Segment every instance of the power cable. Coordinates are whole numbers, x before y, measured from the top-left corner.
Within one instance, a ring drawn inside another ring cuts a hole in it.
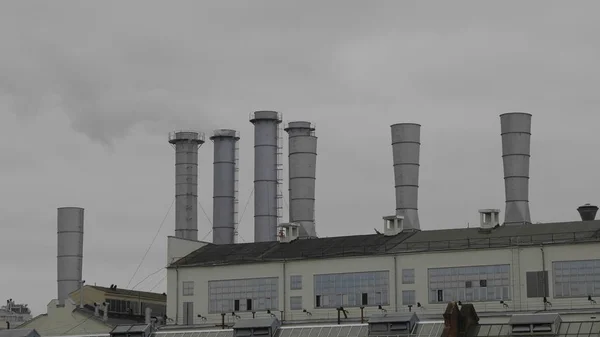
[[[242,223],[241,222],[249,204],[249,203],[254,191],[254,189],[253,187],[245,205],[244,209],[241,214],[238,223]]]
[[[212,227],[212,222],[208,215],[207,214],[207,213],[199,201],[198,204],[205,216],[208,221],[211,225]]]
[[[127,289],[131,283],[136,275],[148,254],[148,253],[159,234],[175,202],[175,198],[174,198],[163,219],[153,239],[142,258],[135,271],[128,283],[126,287]]]
[[[151,292],[163,282],[167,276],[168,275],[166,275],[162,277],[161,280],[150,289],[149,292]]]
[[[204,241],[212,232],[212,228],[211,230],[199,241]]]
[[[161,267],[161,268],[152,273],[148,275],[142,280],[136,284],[136,285],[131,288],[131,290],[135,290],[136,287],[145,281],[152,276],[156,274],[164,269],[164,267]]]

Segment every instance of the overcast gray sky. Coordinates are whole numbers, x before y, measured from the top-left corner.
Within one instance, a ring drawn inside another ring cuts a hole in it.
[[[45,311],[45,305],[56,296],[56,207],[77,205],[85,208],[84,278],[90,284],[126,286],[174,199],[174,152],[167,142],[167,132],[180,128],[194,128],[208,133],[215,128],[233,128],[241,131],[240,204],[244,204],[251,194],[253,175],[253,130],[247,115],[258,108],[282,111],[285,120],[308,120],[317,123],[318,142],[316,226],[320,236],[371,233],[395,207],[389,124],[400,122],[422,123],[421,171],[419,208],[422,229],[461,227],[478,223],[478,208],[504,208],[499,113],[524,110],[533,114],[533,124],[530,196],[533,222],[577,220],[576,206],[586,202],[600,203],[597,191],[600,184],[597,129],[600,121],[600,73],[599,4],[595,1],[312,1],[180,1],[176,2],[132,1],[77,2],[3,1],[0,8],[0,194],[2,276],[0,280],[0,296],[29,304],[37,315]],[[166,236],[174,234],[174,214],[172,210],[132,285],[165,265]],[[199,151],[199,201],[210,217],[212,212],[212,145],[209,141]],[[240,224],[240,241],[253,239],[253,206],[249,207]],[[138,289],[165,292],[164,270],[138,285]],[[209,234],[210,224],[200,211],[199,238]]]

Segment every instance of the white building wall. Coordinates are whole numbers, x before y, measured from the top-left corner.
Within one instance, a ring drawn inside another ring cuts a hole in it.
[[[414,306],[410,309],[420,314],[437,316],[442,314],[446,304],[429,304],[428,268],[474,266],[510,264],[511,300],[505,302],[510,307],[506,308],[498,301],[472,302],[479,313],[492,312],[509,314],[515,310],[533,311],[544,309],[542,298],[527,298],[526,273],[530,271],[542,271],[541,246],[533,247],[414,253],[410,253],[393,256],[359,257],[248,264],[211,267],[201,267],[179,268],[179,277],[174,269],[168,270],[168,317],[177,318],[178,324],[182,324],[183,302],[194,302],[194,323],[203,323],[196,315],[201,315],[207,318],[207,322],[218,322],[222,319],[220,314],[208,314],[208,281],[250,278],[279,277],[279,298],[278,311],[285,310],[285,320],[300,320],[309,318],[302,310],[290,310],[290,296],[302,296],[303,308],[309,311],[312,319],[337,317],[337,310],[329,308],[315,308],[314,283],[314,275],[323,274],[389,270],[389,285],[390,305],[384,307],[389,311],[408,311],[408,307],[402,304],[402,290],[416,290],[416,302],[421,302],[421,309]],[[555,299],[553,289],[552,261],[600,259],[600,243],[588,243],[586,244],[556,245],[544,246],[545,268],[548,272],[549,280],[549,301],[553,304],[552,309],[579,309],[592,308],[592,304],[586,298],[568,299]],[[415,269],[415,284],[402,284],[402,269]],[[194,281],[194,296],[183,296],[181,287],[183,281]],[[302,290],[290,290],[290,279],[291,275],[302,275]],[[360,315],[360,309],[349,307],[350,315],[356,317]],[[375,307],[370,306],[365,309],[364,314],[369,315],[379,310]],[[253,314],[246,312],[237,312],[243,318],[250,318]],[[231,312],[226,315],[226,322],[232,322]],[[256,313],[257,317],[266,313]],[[277,312],[278,317],[282,314]]]

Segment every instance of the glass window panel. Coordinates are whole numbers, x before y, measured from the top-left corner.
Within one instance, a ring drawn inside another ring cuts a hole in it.
[[[510,270],[510,265],[491,265],[489,266],[473,266],[438,268],[432,268],[428,269],[429,280],[428,281],[430,293],[429,298],[429,303],[437,303],[451,301],[469,301],[476,302],[489,301],[497,299],[501,299],[510,300],[510,295],[508,290],[504,293],[502,287],[497,287],[498,290],[494,291],[494,284],[500,286],[506,284],[507,290],[510,280],[509,276]]]
[[[314,288],[315,295],[321,295],[320,308],[333,308],[341,305],[348,306],[357,306],[362,305],[363,293],[367,298],[367,305],[389,305],[389,271],[378,271],[374,272],[343,273],[335,274],[326,274],[314,275],[314,279],[315,283]]]
[[[554,285],[554,297],[558,298],[595,296],[599,294],[596,285],[595,287],[596,280],[600,278],[600,260],[580,260],[576,261],[556,261],[552,263],[552,273]]]
[[[250,311],[258,308],[248,308],[247,304],[249,299],[253,302],[253,307],[263,300],[264,307],[264,300],[271,299],[276,299],[278,295],[278,277],[232,280],[217,280],[208,282],[209,304],[209,313],[233,312],[233,306],[236,299],[240,304],[239,311]],[[277,309],[278,302],[274,300],[273,303],[269,303],[269,309]]]

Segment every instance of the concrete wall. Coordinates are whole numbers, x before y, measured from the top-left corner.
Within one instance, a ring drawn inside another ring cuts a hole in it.
[[[206,242],[192,240],[169,236],[167,239],[167,265],[172,263],[177,260],[206,245]]]
[[[473,302],[478,313],[508,314],[517,311],[533,311],[545,309],[541,298],[527,298],[526,289],[526,271],[542,271],[542,254],[540,246],[533,247],[406,254],[395,256],[326,259],[318,260],[296,261],[208,267],[181,268],[177,271],[169,269],[167,278],[168,293],[167,316],[182,323],[183,302],[194,302],[194,318],[199,314],[206,317],[208,322],[221,322],[220,314],[208,314],[208,281],[268,277],[279,277],[279,310],[285,310],[285,320],[302,320],[308,317],[300,310],[290,311],[289,296],[303,296],[303,307],[312,313],[311,318],[333,319],[338,316],[335,309],[315,309],[313,277],[316,274],[390,270],[390,305],[385,307],[389,311],[408,311],[408,307],[402,305],[402,290],[416,290],[416,302],[422,303],[422,308],[413,307],[412,310],[420,314],[440,318],[446,304],[429,304],[428,268],[510,264],[511,300],[505,301],[509,308],[505,308],[499,301]],[[554,299],[552,261],[600,259],[600,250],[597,243],[566,245],[551,245],[543,247],[545,260],[544,264],[549,276],[549,300],[552,304],[552,309],[569,310],[573,309],[584,310],[593,308],[586,298]],[[402,269],[415,268],[415,284],[402,285]],[[290,290],[290,275],[303,275],[302,290]],[[195,281],[194,296],[183,296],[181,286],[183,281]],[[360,308],[346,308],[351,316],[358,317],[360,313]],[[378,312],[377,306],[365,308],[363,314],[368,315]],[[237,312],[240,317],[251,317],[251,313]],[[227,321],[232,319],[228,312]]]

